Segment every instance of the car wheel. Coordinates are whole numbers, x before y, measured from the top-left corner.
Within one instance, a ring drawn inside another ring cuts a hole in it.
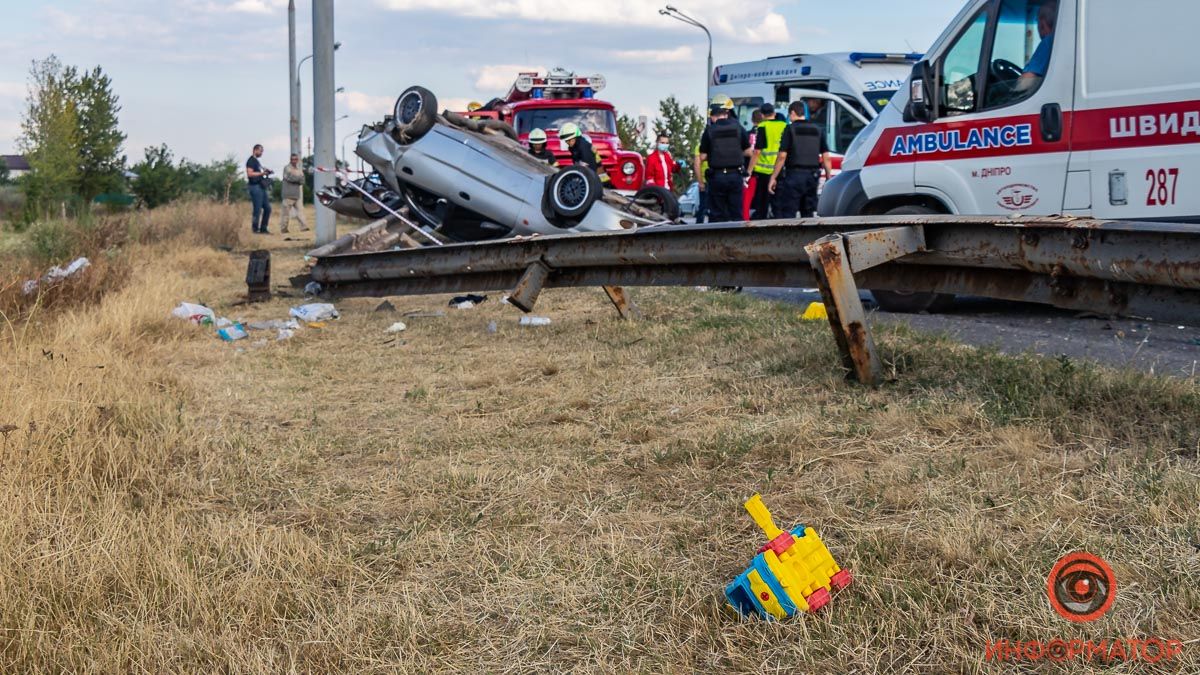
[[[934,313],[946,310],[953,304],[954,294],[896,291],[872,290],[872,294],[880,307],[886,311],[898,313],[914,313],[929,312]],[[907,205],[894,208],[883,214],[889,216],[918,215],[932,215],[938,213],[934,210],[920,205]]]
[[[633,200],[639,205],[661,214],[667,220],[674,221],[680,217],[681,211],[678,200],[670,190],[660,186],[645,186],[635,193]]]
[[[437,114],[437,100],[435,95],[425,87],[414,86],[405,90],[396,101],[394,108],[394,121],[397,140],[403,142],[410,142],[423,136],[435,125]]]
[[[562,218],[577,219],[586,214],[592,205],[600,196],[602,188],[598,175],[588,167],[572,165],[548,177],[546,190],[549,207],[554,214]]]

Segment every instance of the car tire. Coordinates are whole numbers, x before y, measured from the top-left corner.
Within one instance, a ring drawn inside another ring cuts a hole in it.
[[[871,292],[880,308],[888,312],[901,313],[919,313],[924,312],[935,313],[946,310],[952,305],[955,296],[951,294],[920,292],[890,291],[872,289]],[[904,205],[889,210],[883,215],[890,216],[921,215],[932,215],[938,213],[933,209],[919,205]]]
[[[396,140],[404,143],[411,142],[424,136],[436,124],[438,103],[435,95],[426,88],[418,86],[408,87],[398,98],[393,109]]]
[[[600,180],[596,173],[587,166],[572,165],[552,174],[546,181],[546,201],[552,213],[562,219],[575,220],[582,218],[601,195],[602,187]]]
[[[674,221],[680,217],[681,211],[678,200],[670,190],[660,186],[645,186],[636,192],[633,198],[634,202],[660,214],[667,220]],[[646,206],[640,202],[652,202],[654,206]]]

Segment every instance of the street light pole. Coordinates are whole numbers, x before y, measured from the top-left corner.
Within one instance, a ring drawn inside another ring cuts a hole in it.
[[[313,69],[314,89],[313,97],[315,153],[314,162],[318,169],[333,169],[336,161],[335,151],[334,60],[334,0],[313,0],[312,6],[313,44],[314,65]],[[316,208],[316,246],[322,246],[332,242],[336,236],[335,213],[317,201]],[[318,170],[314,177],[314,194],[334,185],[335,179],[331,173]]]
[[[293,34],[291,39],[292,45],[290,57],[292,64],[291,68],[292,72],[290,76],[292,81],[291,96],[293,103],[291,127],[292,125],[293,144],[292,153],[304,157],[300,153],[301,125],[301,69],[304,63],[313,58],[313,54],[309,54],[296,63],[294,51],[294,17],[289,10],[289,31]],[[335,42],[333,48],[335,52],[340,48],[341,42]],[[291,4],[295,0],[289,0]]]
[[[701,29],[706,34],[708,41],[707,68],[705,79],[705,97],[700,108],[706,108],[711,97],[709,96],[714,69],[712,48],[713,44],[712,35],[708,28],[701,23],[696,19],[684,13],[673,6],[668,5],[663,9],[658,10],[660,14],[677,20]]]
[[[289,47],[290,115],[289,135],[290,139],[290,154],[300,156],[300,95],[298,70],[296,60],[296,35],[295,0],[289,0],[288,13]]]

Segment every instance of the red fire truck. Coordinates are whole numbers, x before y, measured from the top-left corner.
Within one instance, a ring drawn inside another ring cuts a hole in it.
[[[544,129],[548,137],[547,147],[554,152],[561,166],[570,165],[569,153],[562,147],[557,135],[558,129],[565,123],[574,121],[592,142],[615,189],[622,192],[633,193],[642,187],[645,174],[644,160],[638,152],[622,150],[617,132],[616,113],[613,105],[594,96],[606,86],[605,78],[600,75],[581,77],[561,69],[555,69],[544,75],[533,72],[521,72],[507,94],[465,114],[470,117],[499,119],[513,125],[522,143],[527,144],[528,133],[536,128]]]

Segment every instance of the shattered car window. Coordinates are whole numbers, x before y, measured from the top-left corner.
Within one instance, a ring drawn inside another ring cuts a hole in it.
[[[569,121],[576,123],[584,133],[593,133],[616,134],[616,123],[612,111],[599,109],[563,108],[527,110],[515,112],[514,125],[518,134],[525,134],[533,129],[556,130]]]

